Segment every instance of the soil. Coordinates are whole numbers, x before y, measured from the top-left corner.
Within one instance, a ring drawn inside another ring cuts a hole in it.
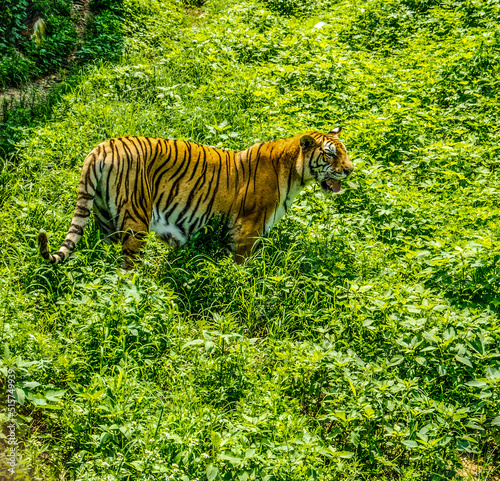
[[[61,81],[61,76],[58,74],[53,74],[34,80],[34,81],[19,88],[12,87],[0,92],[0,106],[7,103],[7,108],[19,102],[22,97],[27,95],[28,92],[32,93],[37,93],[43,95],[49,91],[52,85]]]
[[[470,456],[464,456],[461,458],[463,469],[459,470],[458,474],[469,481],[478,481],[482,479],[492,481],[500,481],[500,476],[496,468],[484,462],[484,460]]]

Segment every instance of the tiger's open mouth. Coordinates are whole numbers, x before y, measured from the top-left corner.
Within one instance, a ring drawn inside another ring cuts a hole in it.
[[[326,192],[331,192],[338,193],[341,189],[341,180],[335,179],[329,179],[322,181],[321,184],[322,189]]]

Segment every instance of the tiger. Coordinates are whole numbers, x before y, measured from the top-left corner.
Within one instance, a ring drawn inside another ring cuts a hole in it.
[[[268,232],[289,209],[294,199],[309,182],[316,180],[324,193],[340,193],[342,181],[352,174],[354,167],[339,136],[342,128],[337,127],[326,134],[314,131],[284,139],[257,143],[242,151],[231,151],[182,140],[132,136],[111,138],[97,145],[85,159],[79,184],[76,205],[70,228],[58,252],[50,255],[46,233],[41,230],[38,237],[39,249],[43,258],[54,264],[62,263],[75,248],[81,238],[93,207],[97,226],[107,242],[120,242],[124,259],[123,268],[131,269],[139,259],[149,231],[153,231],[160,240],[174,248],[182,247],[191,236],[209,223],[218,214],[229,230],[230,248],[235,262],[241,265],[250,255],[257,240]]]

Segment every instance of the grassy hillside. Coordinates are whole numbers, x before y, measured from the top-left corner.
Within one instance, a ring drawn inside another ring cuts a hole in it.
[[[15,372],[19,479],[140,480],[492,480],[499,476],[500,375],[499,156],[500,3],[496,0],[448,1],[210,0],[199,10],[166,0],[125,0],[121,6],[123,54],[119,63],[94,65],[69,79],[45,117],[27,124],[23,112],[12,113],[4,125],[0,188],[0,345],[1,396],[6,400],[9,368]],[[60,245],[70,224],[83,157],[102,139],[126,134],[171,137],[234,149],[311,130],[327,131],[339,125],[356,170],[340,196],[324,197],[317,186],[309,186],[245,266],[236,266],[224,253],[223,228],[214,223],[179,252],[170,251],[150,236],[143,265],[131,273],[119,271],[120,249],[104,245],[91,222],[74,255],[62,266],[47,265],[37,253],[36,237],[45,228],[53,249]],[[0,474],[8,469],[6,437]],[[1,411],[5,437],[9,434],[6,410]]]

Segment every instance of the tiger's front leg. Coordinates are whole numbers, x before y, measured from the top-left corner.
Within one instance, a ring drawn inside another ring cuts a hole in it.
[[[236,263],[241,265],[252,253],[253,248],[263,233],[263,226],[261,218],[254,218],[250,219],[246,218],[246,219],[237,220],[234,226],[231,230],[231,234],[234,242],[234,259]]]

